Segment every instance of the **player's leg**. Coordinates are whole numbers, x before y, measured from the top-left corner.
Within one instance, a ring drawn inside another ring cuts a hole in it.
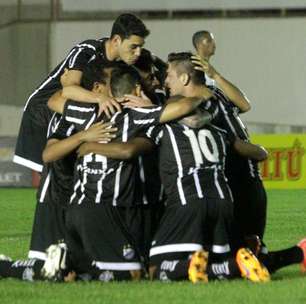
[[[182,280],[188,280],[189,259],[193,252],[203,249],[202,224],[202,218],[205,213],[205,203],[200,199],[193,200],[189,199],[187,205],[181,205],[180,203],[168,201],[163,215],[156,233],[153,239],[150,251],[150,278],[153,279],[173,281]]]
[[[13,261],[9,258],[2,255],[0,255],[0,278],[13,278],[22,280],[27,281],[41,280],[43,278],[41,274],[41,270],[44,264],[44,261],[32,259],[28,260],[19,260]]]
[[[35,259],[46,260],[46,250],[51,244],[55,244],[59,242],[62,242],[65,237],[65,225],[64,221],[65,215],[65,208],[60,205],[55,204],[50,202],[42,202],[44,203],[37,202],[34,219],[33,225],[30,245],[30,249],[27,257],[31,259]]]
[[[47,108],[46,102],[37,104],[35,99],[33,101],[33,105],[31,101],[23,115],[16,146],[15,153],[13,160],[14,162],[19,164],[30,168],[36,171],[41,172],[43,167],[42,152],[46,144],[49,121],[50,121],[52,116],[52,112]]]
[[[72,230],[78,236],[80,244],[84,251],[82,255],[87,257],[91,262],[91,264],[87,271],[91,279],[96,280],[108,281],[113,280],[117,281],[128,280],[136,280],[140,278],[142,267],[137,252],[129,239],[126,235],[127,231],[122,231],[122,227],[118,222],[117,211],[115,206],[102,205],[90,207],[76,206],[72,207],[68,210],[67,217],[68,235]],[[76,257],[76,253],[72,252],[72,256]],[[83,262],[83,266],[85,261],[79,261],[79,265]],[[85,264],[89,265],[86,261]]]

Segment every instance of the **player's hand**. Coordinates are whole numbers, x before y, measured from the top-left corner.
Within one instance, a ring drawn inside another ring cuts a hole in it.
[[[99,116],[103,111],[109,119],[112,115],[117,112],[121,112],[121,107],[119,98],[118,100],[117,100],[111,97],[106,96],[101,94],[98,98],[99,108]]]
[[[116,137],[116,134],[117,128],[113,127],[111,123],[107,123],[99,122],[94,124],[89,128],[87,130],[83,131],[82,137],[82,141],[85,142],[109,142]]]
[[[127,95],[123,96],[125,97],[124,105],[131,108],[144,107],[150,107],[154,105],[150,99],[142,92],[141,93],[141,97],[139,97],[132,95]]]
[[[203,72],[211,78],[212,78],[216,77],[217,73],[217,72],[213,66],[206,60],[202,58],[198,55],[193,55],[191,58],[191,60],[195,67],[193,68],[195,69]]]
[[[61,75],[60,80],[62,87],[64,87],[70,84],[70,83],[71,82],[67,83],[68,75],[68,71],[69,71],[66,67],[64,70],[64,73]]]

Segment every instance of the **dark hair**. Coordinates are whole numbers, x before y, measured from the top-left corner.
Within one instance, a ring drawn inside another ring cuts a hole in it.
[[[141,52],[141,54],[133,66],[139,71],[147,73],[153,73],[160,83],[163,83],[166,76],[167,64],[162,60],[158,57],[154,55],[148,50],[144,48],[143,48]]]
[[[152,72],[152,68],[154,64],[153,58],[152,57],[151,52],[146,49],[142,49],[141,51],[141,55],[140,55],[135,63],[134,62],[134,67],[141,71],[149,73]]]
[[[148,36],[150,32],[149,31],[144,24],[141,19],[132,14],[123,14],[118,17],[117,18],[113,24],[111,34],[111,38],[113,38],[115,34],[120,36],[122,40],[129,38],[132,35],[140,36],[140,37],[144,38]]]
[[[141,80],[140,76],[136,69],[132,67],[126,65],[126,66],[117,67],[113,69],[111,74],[110,85],[111,91],[114,97],[122,97],[126,94],[131,94],[137,85],[139,85]]]
[[[95,82],[106,84],[108,76],[106,72],[105,73],[105,68],[107,68],[104,63],[99,59],[95,59],[90,62],[87,65],[83,71],[82,77],[81,80],[81,86],[86,89],[88,90],[92,90]]]
[[[212,34],[208,31],[204,30],[200,31],[197,31],[197,32],[193,34],[192,38],[192,42],[195,49],[197,49],[199,44],[203,39],[207,38]]]
[[[189,76],[193,84],[198,85],[202,85],[206,84],[206,80],[204,72],[194,69],[194,65],[191,60],[192,53],[190,52],[182,52],[178,53],[170,53],[168,56],[168,62],[174,65],[176,69],[177,74],[180,75],[183,73],[187,73]]]

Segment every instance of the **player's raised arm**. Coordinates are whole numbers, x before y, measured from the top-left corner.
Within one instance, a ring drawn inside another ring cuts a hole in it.
[[[192,56],[192,61],[195,66],[196,70],[202,71],[211,78],[216,81],[217,85],[221,89],[231,102],[235,104],[239,108],[241,112],[246,112],[251,109],[250,102],[246,95],[237,87],[232,83],[221,75],[209,62],[208,60],[203,59],[198,55]]]

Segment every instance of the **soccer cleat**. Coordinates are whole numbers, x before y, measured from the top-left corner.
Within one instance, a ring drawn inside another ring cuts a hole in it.
[[[303,239],[296,245],[302,249],[304,258],[303,259],[303,260],[300,265],[301,269],[302,274],[303,273],[306,273],[306,238]]]
[[[46,251],[47,255],[47,257],[43,267],[41,271],[41,274],[45,279],[55,281],[59,281],[63,279],[62,276],[62,272],[66,269],[66,265],[67,247],[65,243],[60,243],[58,244],[54,244],[49,246]]]
[[[253,282],[266,282],[270,281],[270,275],[268,271],[265,266],[261,264],[251,250],[247,248],[242,248],[240,249],[239,249],[236,255],[236,261],[240,270],[241,274],[242,277],[247,279]]]
[[[12,259],[9,257],[2,254],[0,254],[0,261],[5,261],[12,262]]]
[[[191,257],[189,266],[188,271],[188,275],[189,279],[192,283],[203,282],[208,282],[208,277],[206,273],[206,271],[208,260],[208,252],[202,250],[200,251],[196,251]]]

